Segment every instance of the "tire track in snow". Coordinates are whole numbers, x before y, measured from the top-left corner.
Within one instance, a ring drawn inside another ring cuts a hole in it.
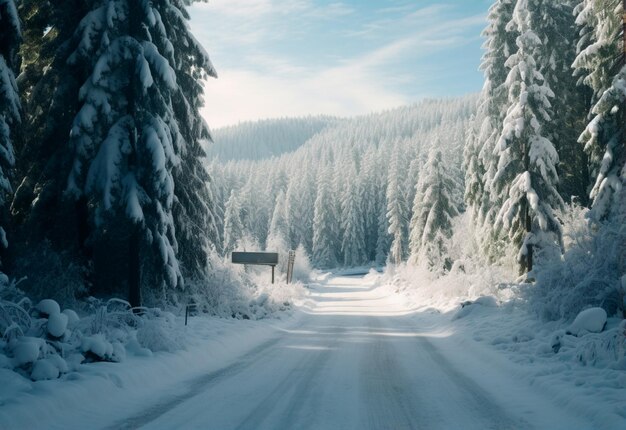
[[[302,410],[306,407],[307,414],[314,415],[316,410],[311,401],[315,402],[316,398],[310,395],[314,387],[314,382],[327,363],[346,329],[334,325],[330,333],[323,333],[323,337],[329,337],[334,340],[329,344],[324,344],[322,350],[306,353],[299,365],[294,366],[290,372],[282,378],[280,383],[266,395],[253,411],[235,428],[239,430],[256,430],[262,428],[270,413],[275,411],[273,407],[278,404],[288,395],[290,400],[283,408],[284,413],[278,415],[281,420],[279,426],[286,429],[306,428],[304,423],[297,424]],[[274,425],[265,426],[270,429],[279,428]]]
[[[483,423],[485,429],[502,430],[519,430],[532,428],[527,422],[520,418],[515,418],[510,415],[498,404],[488,392],[472,379],[460,371],[449,362],[427,337],[421,336],[416,336],[413,346],[431,357],[432,365],[445,374],[454,385],[465,400],[464,406],[469,407],[474,413],[473,415],[480,419]]]
[[[366,418],[363,428],[382,430],[427,429],[432,422],[432,413],[419,403],[419,394],[412,389],[408,375],[397,359],[393,345],[394,338],[390,336],[383,336],[379,334],[384,332],[381,317],[367,317],[369,332],[372,340],[361,364],[361,395],[364,401],[365,413],[362,418]]]
[[[183,393],[167,398],[144,410],[141,414],[118,421],[117,423],[105,428],[105,430],[118,430],[137,429],[153,421],[188,400],[207,390],[210,386],[239,373],[245,368],[253,364],[262,357],[270,353],[272,349],[283,338],[277,337],[265,342],[251,350],[240,358],[234,363],[223,368],[210,373],[188,381],[187,385],[188,389]]]

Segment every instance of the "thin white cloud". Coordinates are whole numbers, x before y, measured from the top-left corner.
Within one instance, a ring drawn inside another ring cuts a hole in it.
[[[220,79],[209,81],[206,86],[206,105],[201,112],[212,128],[233,124],[242,121],[263,118],[290,116],[300,116],[318,113],[341,116],[346,116],[399,106],[408,103],[407,98],[401,94],[390,91],[380,82],[373,81],[367,74],[355,69],[353,74],[347,75],[341,68],[326,70],[319,75],[309,75],[300,78],[290,77],[276,77],[247,70],[220,70]]]
[[[405,12],[395,18],[375,19],[361,24],[361,29],[351,29],[353,40],[363,39],[362,48],[348,51],[334,50],[324,53],[323,59],[303,55],[298,57],[276,49],[274,42],[299,37],[316,38],[309,30],[320,31],[319,23],[337,19],[340,25],[322,28],[338,30],[343,18],[356,12],[340,1],[320,8],[311,0],[215,0],[208,4],[198,4],[192,8],[192,28],[199,40],[205,42],[219,73],[220,79],[209,81],[206,86],[206,105],[202,113],[213,128],[248,120],[291,115],[324,114],[347,116],[390,108],[413,101],[416,93],[431,97],[433,78],[423,73],[441,71],[440,66],[424,63],[418,58],[453,47],[461,46],[474,38],[467,37],[468,30],[484,23],[484,15],[464,16],[449,16],[450,4],[439,4],[418,8],[411,2],[411,9],[404,9],[407,5],[390,6]],[[417,62],[418,67],[406,69],[411,62]],[[214,28],[206,28],[204,22],[211,22]],[[229,58],[228,64],[221,62],[220,58]]]

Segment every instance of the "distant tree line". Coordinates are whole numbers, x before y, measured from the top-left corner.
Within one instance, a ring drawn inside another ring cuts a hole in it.
[[[222,227],[225,254],[240,245],[277,248],[303,246],[318,267],[353,266],[375,262],[426,264],[434,271],[446,271],[452,264],[447,248],[456,215],[468,212],[480,254],[486,263],[500,261],[515,249],[521,273],[527,273],[535,263],[563,253],[561,209],[569,202],[590,207],[589,220],[600,230],[604,224],[618,225],[624,220],[626,79],[622,0],[497,0],[489,10],[481,69],[486,80],[478,101],[472,97],[447,101],[427,101],[415,106],[349,120],[338,120],[313,136],[297,150],[268,160],[234,160],[225,165],[214,162],[210,168],[217,178],[214,191],[219,206],[227,209]],[[228,139],[254,135],[255,123],[229,128]]]

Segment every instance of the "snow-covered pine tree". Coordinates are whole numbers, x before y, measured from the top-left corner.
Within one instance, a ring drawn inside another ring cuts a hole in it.
[[[16,148],[16,177],[20,178],[11,207],[20,241],[42,244],[50,244],[52,248],[65,254],[74,254],[74,250],[82,246],[87,225],[82,209],[64,200],[63,195],[71,165],[71,153],[68,149],[67,140],[71,127],[72,120],[78,110],[78,92],[88,73],[82,65],[69,64],[67,60],[76,42],[74,34],[79,23],[88,12],[88,2],[75,0],[55,1],[22,0],[18,3],[19,13],[23,20],[23,42],[20,49],[21,72],[17,81],[22,101],[23,111],[22,137],[20,146]],[[22,261],[26,264],[30,259],[26,257]],[[31,280],[37,282],[30,272]]]
[[[598,221],[607,218],[622,197],[626,173],[626,113],[626,61],[624,51],[624,31],[621,18],[624,13],[623,0],[582,0],[576,9],[577,23],[581,27],[581,36],[578,47],[579,53],[573,65],[580,82],[590,87],[593,92],[592,106],[590,113],[591,120],[579,138],[589,156],[590,168],[593,184],[590,194],[592,201],[591,216]]]
[[[386,208],[386,199],[383,199],[378,216],[378,231],[376,245],[375,262],[377,266],[383,266],[386,264],[390,250],[391,238],[389,234],[389,227]]]
[[[358,178],[358,173],[355,165],[353,163],[350,169],[346,172],[347,176],[346,187],[342,195],[341,210],[341,221],[343,233],[342,246],[341,246],[344,264],[351,267],[358,266],[365,263],[367,259],[366,253],[364,219],[362,211],[362,186]]]
[[[415,263],[427,265],[431,270],[438,272],[450,269],[449,260],[447,255],[446,242],[452,235],[452,218],[459,213],[453,201],[452,195],[456,186],[455,181],[450,175],[444,162],[439,142],[436,142],[431,148],[428,161],[422,172],[415,197],[413,215],[410,226],[410,260]]]
[[[408,167],[404,186],[407,191],[406,200],[409,211],[407,215],[409,220],[412,216],[412,202],[414,201],[417,183],[419,179],[419,173],[424,164],[424,160],[420,152],[421,142],[417,141],[414,138],[407,141],[408,145],[407,157],[411,160]]]
[[[8,244],[5,229],[7,222],[7,216],[8,204],[12,190],[9,174],[15,163],[13,144],[17,132],[17,128],[21,122],[21,106],[15,76],[18,64],[17,54],[21,38],[21,27],[14,0],[0,0],[0,248],[6,248]]]
[[[510,69],[506,82],[509,92],[509,105],[497,149],[499,156],[498,169],[493,181],[493,190],[497,198],[503,202],[496,220],[496,228],[502,228],[507,231],[514,244],[520,247],[519,258],[522,271],[533,270],[533,245],[541,249],[555,243],[561,243],[561,227],[552,210],[562,206],[562,200],[556,188],[558,181],[556,167],[558,156],[552,142],[544,136],[543,126],[550,121],[548,112],[551,106],[549,100],[554,94],[547,85],[538,65],[547,59],[542,58],[541,42],[532,27],[535,1],[530,0],[518,0],[510,26],[518,31],[517,50],[505,63]]]
[[[221,244],[223,244],[224,218],[224,209],[228,196],[225,195],[226,191],[224,186],[226,182],[222,179],[223,170],[216,160],[214,160],[207,165],[207,171],[211,172],[211,179],[207,185],[208,192],[210,196],[210,201],[213,202],[213,218],[217,231],[218,237],[216,241],[215,247],[218,254],[222,252]],[[245,193],[243,198],[240,196],[241,200],[245,200]]]
[[[490,7],[488,15],[488,24],[481,35],[486,39],[482,47],[485,51],[480,68],[484,73],[485,81],[478,107],[477,120],[481,121],[478,129],[476,145],[479,149],[477,164],[477,171],[484,171],[482,182],[485,191],[475,196],[477,209],[474,222],[477,226],[477,237],[489,259],[495,259],[500,253],[502,239],[493,228],[494,222],[502,202],[491,191],[490,187],[497,170],[498,158],[495,150],[497,142],[502,130],[502,124],[506,115],[507,99],[507,88],[505,84],[508,74],[508,70],[505,64],[507,60],[516,49],[515,42],[518,34],[515,28],[509,28],[507,24],[511,21],[516,0],[498,0]]]
[[[207,55],[189,31],[184,2],[177,0],[156,0],[141,3],[130,0],[102,0],[93,3],[93,7],[81,22],[76,33],[78,42],[68,61],[85,65],[90,74],[80,91],[81,108],[75,118],[70,136],[74,159],[68,182],[68,193],[78,199],[82,197],[89,201],[96,230],[93,241],[105,240],[104,235],[114,233],[127,236],[129,298],[132,304],[139,305],[141,283],[149,285],[158,291],[166,287],[182,287],[184,281],[177,238],[182,237],[188,242],[192,236],[201,244],[194,247],[201,255],[187,258],[193,265],[204,264],[202,253],[206,252],[202,242],[204,237],[213,237],[212,221],[208,219],[205,182],[209,178],[197,159],[202,156],[199,139],[208,137],[208,130],[198,113],[201,103],[201,88],[197,80],[215,74]],[[186,267],[190,272],[197,274],[198,267]],[[174,220],[174,211],[181,219]]]
[[[406,191],[403,186],[403,182],[406,172],[405,164],[401,158],[401,145],[397,142],[394,147],[389,168],[386,197],[387,195],[387,206],[388,232],[392,237],[392,241],[388,259],[391,264],[399,264],[404,261],[407,255],[408,241],[408,216],[409,212],[406,200]]]
[[[332,208],[332,212],[335,216],[336,223],[335,227],[336,241],[335,254],[340,265],[343,263],[342,240],[344,233],[344,226],[341,219],[342,209],[342,201],[341,196],[343,196],[347,183],[348,179],[346,175],[350,161],[346,153],[338,153],[335,160],[331,185],[332,194],[334,197],[331,202]]]
[[[241,192],[242,219],[245,229],[252,237],[258,241],[261,247],[265,247],[267,236],[267,227],[271,221],[270,218],[271,213],[269,211],[270,203],[264,193],[260,192],[260,178],[251,174],[248,180],[244,186]],[[259,171],[255,174],[259,175]]]
[[[313,262],[316,267],[325,268],[331,268],[337,266],[337,234],[338,228],[336,216],[334,210],[333,196],[331,190],[331,170],[326,168],[319,169],[317,180],[317,194],[315,202],[313,232]]]
[[[481,158],[479,156],[480,151],[479,144],[476,134],[476,126],[483,122],[473,116],[470,120],[470,126],[467,131],[465,140],[463,169],[465,173],[465,182],[464,199],[470,213],[474,222],[480,222],[480,207],[485,191],[484,177],[485,171]]]
[[[313,224],[315,193],[315,173],[313,169],[307,169],[303,171],[299,169],[291,171],[292,179],[289,184],[286,195],[286,202],[287,220],[289,227],[290,248],[295,250],[298,245],[302,244],[309,254],[312,250]]]
[[[281,190],[278,194],[275,201],[273,213],[269,228],[268,237],[268,241],[275,244],[279,243],[289,247],[289,226],[287,216],[286,197],[285,192]]]
[[[233,189],[225,206],[224,225],[224,240],[223,251],[226,256],[235,249],[242,238],[244,234],[243,227],[241,220],[241,209],[239,200],[236,192]]]
[[[378,178],[378,170],[376,152],[375,148],[370,148],[365,152],[359,178],[362,190],[362,201],[361,203],[363,212],[365,243],[367,260],[371,261],[375,260],[376,254],[376,247],[378,235],[378,220],[380,212],[381,198],[381,189]]]
[[[583,122],[588,110],[585,99],[588,96],[582,87],[577,88],[576,79],[572,73],[571,65],[576,55],[576,46],[573,42],[576,38],[577,30],[573,11],[576,0],[546,1],[535,0],[534,2],[531,26],[541,41],[541,55],[544,60],[540,62],[539,69],[546,83],[557,96],[550,100],[551,106],[548,111],[551,121],[544,125],[544,133],[553,143],[559,155],[559,163],[557,167],[559,174],[559,191],[564,200],[570,201],[574,197],[577,201],[585,203],[589,182],[586,157],[582,147],[577,141],[580,131],[584,126]]]
[[[204,104],[204,90],[203,85],[207,78],[217,76],[208,54],[191,33],[188,22],[190,18],[185,6],[191,3],[187,0],[166,0],[161,6],[156,8],[167,25],[165,34],[174,49],[169,61],[176,74],[178,89],[172,95],[172,107],[178,126],[178,130],[184,142],[180,155],[181,162],[173,172],[175,198],[172,211],[174,219],[176,237],[178,244],[178,256],[184,278],[205,278],[207,268],[207,254],[213,246],[220,243],[219,213],[211,193],[210,178],[205,165],[206,154],[203,143],[211,140],[210,130],[204,119],[200,114],[200,110]],[[166,47],[168,42],[163,38],[163,43]]]

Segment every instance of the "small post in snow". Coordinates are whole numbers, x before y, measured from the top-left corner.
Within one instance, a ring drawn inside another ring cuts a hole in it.
[[[290,250],[288,255],[287,276],[287,284],[291,283],[293,275],[293,271],[295,259],[295,252],[294,250]]]

